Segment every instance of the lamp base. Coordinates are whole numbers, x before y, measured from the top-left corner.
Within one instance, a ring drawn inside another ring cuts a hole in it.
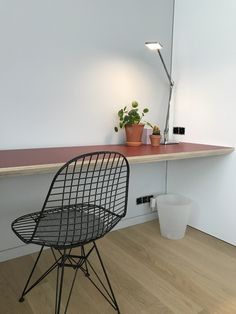
[[[163,142],[160,143],[160,145],[173,145],[181,143],[178,141],[171,140],[165,143]]]

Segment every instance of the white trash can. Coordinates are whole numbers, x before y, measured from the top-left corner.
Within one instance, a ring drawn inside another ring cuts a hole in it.
[[[157,207],[159,219],[161,234],[164,237],[175,240],[180,239],[184,237],[189,218],[192,205],[192,201],[184,196],[175,194],[164,194],[157,197]]]

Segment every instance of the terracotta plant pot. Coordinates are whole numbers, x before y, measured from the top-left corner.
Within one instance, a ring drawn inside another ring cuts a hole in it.
[[[160,144],[161,136],[159,135],[150,135],[150,139],[152,147],[153,146],[159,146]]]
[[[144,127],[144,124],[133,124],[131,125],[125,125],[126,139],[126,144],[129,146],[138,146],[142,145],[142,141],[141,140]]]

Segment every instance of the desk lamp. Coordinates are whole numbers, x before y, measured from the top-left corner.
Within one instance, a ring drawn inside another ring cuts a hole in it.
[[[146,42],[145,44],[150,50],[154,50],[158,52],[160,58],[164,68],[166,74],[168,78],[169,84],[169,94],[167,111],[165,124],[164,135],[164,139],[163,144],[167,145],[168,144],[176,144],[176,141],[175,143],[171,142],[169,142],[169,121],[170,107],[172,94],[172,90],[174,86],[174,82],[172,79],[170,74],[169,74],[163,58],[160,51],[163,48],[161,44],[157,42]]]

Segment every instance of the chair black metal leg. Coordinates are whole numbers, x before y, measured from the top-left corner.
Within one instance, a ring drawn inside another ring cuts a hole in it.
[[[65,263],[65,251],[63,257],[62,255],[62,260],[60,264],[58,264],[57,270],[57,274],[56,291],[56,299],[55,310],[55,314],[60,314],[61,302],[62,293],[63,287],[64,271]]]
[[[35,269],[40,257],[44,247],[44,244],[41,248],[36,260],[31,272],[25,286],[21,296],[19,300],[19,302],[23,302],[24,301],[24,297],[27,293],[29,290],[26,292],[28,286],[30,281]]]
[[[78,271],[79,268],[76,268],[73,280],[71,286],[71,287],[68,298],[65,309],[65,313],[66,313],[69,305],[70,300],[74,286],[76,278]]]
[[[104,265],[100,254],[95,242],[93,242],[94,246],[96,252],[102,268],[104,274],[112,297],[111,299],[113,303],[112,305],[111,302],[106,298],[108,301],[118,313],[119,314],[120,314],[120,312],[119,307],[117,302],[110,282]]]
[[[65,267],[70,267],[75,269],[75,272],[71,287],[69,292],[69,296],[65,305],[64,314],[67,312],[68,307],[72,292],[75,282],[78,269],[80,269],[90,281],[98,290],[117,312],[119,314],[120,312],[113,290],[100,254],[95,242],[93,242],[93,245],[87,254],[85,251],[84,246],[81,246],[81,256],[72,255],[70,250],[68,254],[65,250],[60,252],[59,258],[58,259],[54,253],[55,262],[45,271],[45,273],[38,279],[29,287],[28,287],[31,279],[39,260],[44,247],[42,246],[28,279],[19,301],[22,302],[24,301],[24,296],[33,288],[40,282],[53,270],[57,268],[56,295],[55,310],[55,314],[60,314],[61,308],[61,302],[63,290],[63,284]],[[97,255],[99,261],[105,277],[107,284],[104,283],[89,260],[89,257],[92,251],[95,251]],[[98,283],[91,278],[89,271],[90,269],[95,275]]]
[[[81,255],[85,258],[84,262],[85,266],[85,276],[88,277],[90,276],[88,269],[87,260],[85,252],[84,246],[81,246]]]

